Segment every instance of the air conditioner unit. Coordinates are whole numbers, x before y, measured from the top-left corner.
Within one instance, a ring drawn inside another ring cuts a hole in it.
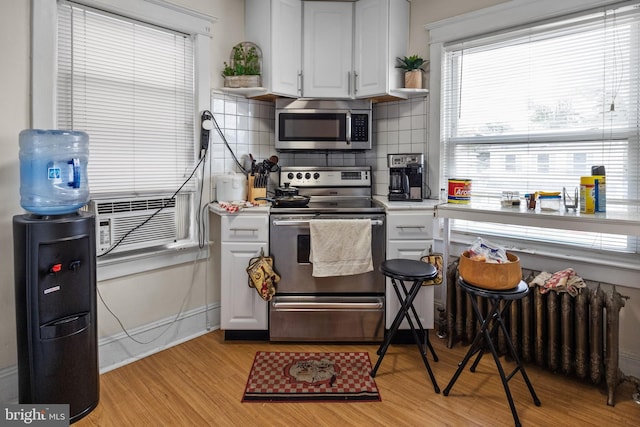
[[[88,207],[96,215],[96,233],[97,255],[101,255],[116,245],[109,253],[114,253],[157,246],[177,241],[176,200],[168,197],[150,197],[148,198],[128,198],[91,200]]]

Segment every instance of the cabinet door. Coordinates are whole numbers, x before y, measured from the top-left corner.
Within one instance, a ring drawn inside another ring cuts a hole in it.
[[[272,72],[271,83],[272,83],[271,92],[282,95],[301,96],[300,75],[302,68],[302,5],[301,0],[272,0],[272,38],[271,42],[272,52],[272,57],[269,64]]]
[[[266,88],[268,92],[280,95],[296,97],[301,95],[300,75],[302,67],[302,0],[245,0],[245,35],[247,40],[255,43],[261,48],[263,56],[262,71],[262,83]]]
[[[220,277],[221,281],[221,330],[266,330],[268,326],[268,303],[262,299],[254,288],[248,286],[248,276],[246,270],[250,259],[259,255],[261,248],[267,254],[269,245],[265,242],[255,243],[234,243],[222,242],[221,247]]]
[[[353,75],[352,68],[353,32],[353,2],[308,1],[304,3],[303,86],[303,97],[320,97],[347,98],[352,96],[352,83]]]
[[[387,248],[387,259],[402,258],[419,260],[421,256],[428,254],[430,249],[433,245],[433,240],[414,240],[412,241],[389,241]],[[414,302],[414,306],[425,329],[432,329],[434,326],[434,286],[426,286],[421,288]],[[389,329],[397,313],[400,308],[400,304],[389,278],[387,278],[386,289],[386,328]],[[410,329],[409,325],[405,318],[401,324],[400,329]],[[412,283],[405,283],[408,289]]]
[[[354,70],[356,74],[355,81],[355,97],[361,97],[384,94],[387,90],[387,65],[391,59],[389,57],[389,29],[388,20],[389,16],[388,9],[389,0],[359,0],[355,6],[355,23],[354,56],[355,65]]]

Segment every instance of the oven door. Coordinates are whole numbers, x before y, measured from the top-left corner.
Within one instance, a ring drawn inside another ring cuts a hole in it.
[[[384,296],[280,296],[276,295],[271,303],[270,312],[270,341],[381,341],[384,336]]]
[[[303,295],[307,294],[318,295],[349,294],[385,294],[385,283],[384,276],[377,270],[385,258],[385,214],[364,215],[360,214],[346,215],[347,214],[326,215],[282,215],[272,214],[270,218],[270,253],[273,257],[276,268],[281,277],[277,287],[277,295],[290,294]],[[370,218],[372,225],[372,249],[373,271],[361,274],[345,276],[321,277],[312,277],[313,266],[309,261],[310,240],[309,219],[333,219],[361,218]]]

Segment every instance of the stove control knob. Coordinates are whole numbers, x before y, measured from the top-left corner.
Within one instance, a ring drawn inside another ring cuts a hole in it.
[[[315,174],[314,172],[313,178],[317,180],[318,178],[319,180],[320,175],[317,171]]]
[[[292,172],[289,172],[287,176],[288,179],[293,179],[294,175]]]
[[[305,179],[309,179],[311,178],[311,174],[308,172],[306,173],[305,174]]]
[[[303,176],[302,173],[298,172],[296,175],[297,180],[298,179],[302,179]]]

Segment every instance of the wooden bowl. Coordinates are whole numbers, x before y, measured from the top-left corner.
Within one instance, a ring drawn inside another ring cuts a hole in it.
[[[469,256],[468,251],[464,251],[460,257],[458,269],[460,275],[464,281],[478,287],[491,290],[502,290],[511,289],[517,286],[522,279],[522,272],[519,259],[516,255],[507,252],[507,257],[510,262],[501,264],[493,263],[487,263],[483,261],[472,260]]]

